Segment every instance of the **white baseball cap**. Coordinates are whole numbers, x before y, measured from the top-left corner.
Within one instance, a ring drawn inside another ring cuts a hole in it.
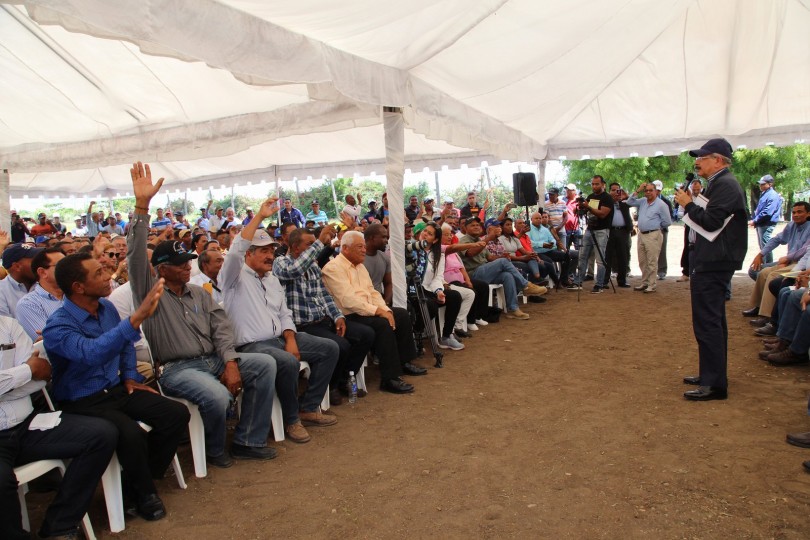
[[[657,190],[662,191],[663,189],[663,185],[662,181],[658,180],[654,180],[653,184]]]

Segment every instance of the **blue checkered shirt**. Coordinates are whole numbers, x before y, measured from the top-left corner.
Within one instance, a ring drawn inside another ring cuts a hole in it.
[[[293,313],[294,322],[298,325],[314,322],[328,317],[335,321],[343,316],[325,287],[322,278],[321,270],[317,263],[317,257],[324,248],[324,244],[317,240],[295,260],[288,255],[276,259],[273,264],[273,273],[285,288],[287,305]]]

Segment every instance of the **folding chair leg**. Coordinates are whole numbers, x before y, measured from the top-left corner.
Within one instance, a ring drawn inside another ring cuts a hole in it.
[[[275,441],[280,442],[285,440],[282,408],[278,396],[274,394],[271,412],[271,419]]]
[[[102,483],[110,526],[110,530],[115,533],[123,531],[125,528],[121,474],[121,467],[117,456],[114,452],[110,462],[102,477]]]

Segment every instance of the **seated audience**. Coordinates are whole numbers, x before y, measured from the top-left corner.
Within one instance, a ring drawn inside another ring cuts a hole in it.
[[[0,281],[0,315],[16,318],[16,306],[20,299],[26,295],[36,282],[36,277],[32,269],[32,258],[44,250],[41,248],[35,248],[28,244],[18,244],[9,244],[2,253],[2,264],[8,275]]]
[[[442,227],[442,246],[445,256],[445,262],[444,281],[450,284],[462,297],[462,303],[455,326],[457,331],[463,329],[465,320],[467,324],[467,330],[474,331],[479,330],[479,326],[485,326],[489,324],[485,319],[488,309],[489,285],[483,281],[471,280],[458,253],[454,249],[465,249],[475,244],[463,244],[453,243],[453,239],[458,240],[449,224],[445,223]]]
[[[178,242],[166,241],[158,245],[150,259],[156,273],[165,280],[165,291],[153,316],[145,321],[143,329],[155,359],[160,365],[160,383],[167,395],[187,399],[198,406],[204,423],[207,463],[223,468],[234,464],[225,452],[226,436],[226,416],[232,402],[242,393],[242,407],[230,449],[231,456],[240,460],[267,460],[276,457],[276,450],[267,446],[277,364],[272,357],[260,353],[236,353],[232,326],[223,309],[200,287],[188,284],[190,276],[190,262],[196,256],[185,251]],[[128,239],[128,257],[133,300],[140,303],[156,282],[147,260],[146,239],[149,219],[148,210],[150,200],[157,194],[163,180],[153,184],[149,167],[137,161],[131,170],[136,205],[134,219]]]
[[[261,353],[274,357],[277,366],[276,389],[283,412],[286,436],[298,443],[308,442],[311,438],[303,426],[329,426],[338,422],[335,416],[322,414],[319,406],[326,392],[339,356],[339,348],[333,341],[305,333],[297,333],[291,312],[286,303],[285,290],[272,272],[274,256],[273,240],[265,230],[258,229],[261,221],[277,212],[276,199],[268,199],[262,203],[258,213],[235,240],[225,259],[219,278],[225,301],[225,310],[234,325],[236,352]],[[308,386],[300,401],[297,394],[300,361],[308,362],[311,369]]]
[[[77,254],[61,259],[56,267],[56,280],[66,297],[63,305],[49,319],[43,331],[44,344],[53,369],[52,396],[64,412],[103,418],[113,423],[118,430],[117,455],[122,467],[125,507],[131,507],[144,519],[152,521],[165,517],[165,510],[153,480],[162,478],[176,453],[177,447],[186,430],[190,415],[186,407],[161,395],[141,382],[143,378],[137,372],[133,343],[140,338],[139,327],[155,310],[163,291],[163,282],[159,282],[147,292],[139,306],[128,320],[121,321],[115,308],[105,297],[111,293],[109,275],[102,265],[88,254]],[[151,431],[145,436],[139,420],[151,426]]]
[[[318,239],[307,229],[294,229],[289,236],[289,250],[286,256],[275,259],[272,271],[285,288],[287,306],[291,309],[297,331],[333,341],[339,347],[339,358],[331,378],[330,400],[333,405],[339,405],[342,401],[341,394],[346,394],[350,371],[358,373],[374,341],[374,331],[367,326],[346,320],[323,284],[321,269],[317,263],[320,252],[331,243],[334,231],[329,225],[321,229]]]
[[[51,504],[47,508],[37,538],[78,538],[78,526],[89,508],[101,477],[108,465],[118,441],[118,432],[114,424],[105,419],[67,413],[60,414],[60,424],[48,430],[32,430],[28,427],[36,415],[31,396],[40,391],[51,377],[52,366],[34,350],[32,342],[18,323],[4,315],[0,320],[0,340],[4,345],[0,367],[0,502],[0,538],[11,540],[28,540],[32,535],[22,528],[22,510],[14,468],[39,460],[54,459],[66,460],[67,468]]]
[[[47,320],[63,303],[63,294],[55,278],[55,265],[66,256],[57,248],[47,248],[36,255],[31,262],[31,268],[37,277],[37,282],[28,294],[19,300],[16,307],[16,313],[17,319],[32,341],[37,341],[41,338],[41,334]]]
[[[412,385],[402,380],[401,375],[405,373],[411,375],[425,375],[428,371],[411,363],[416,357],[416,351],[410,319],[406,309],[388,307],[380,294],[373,286],[367,270],[363,264],[365,256],[365,241],[362,233],[355,231],[348,231],[341,240],[340,253],[322,269],[325,286],[348,321],[369,326],[376,333],[373,350],[380,363],[381,379],[381,390],[394,393],[412,393],[414,389]]]

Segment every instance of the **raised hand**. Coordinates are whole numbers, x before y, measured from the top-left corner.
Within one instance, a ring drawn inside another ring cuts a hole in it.
[[[259,209],[259,215],[262,220],[267,218],[278,212],[278,205],[276,204],[279,199],[278,197],[270,197],[264,201]]]
[[[164,182],[164,178],[160,178],[157,183],[153,184],[150,166],[139,161],[133,164],[130,172],[133,184],[133,189],[136,200],[136,206],[144,208],[148,208],[149,203],[154,196],[158,193]]]
[[[2,229],[0,229],[0,254],[10,242],[10,237],[8,232]]]

